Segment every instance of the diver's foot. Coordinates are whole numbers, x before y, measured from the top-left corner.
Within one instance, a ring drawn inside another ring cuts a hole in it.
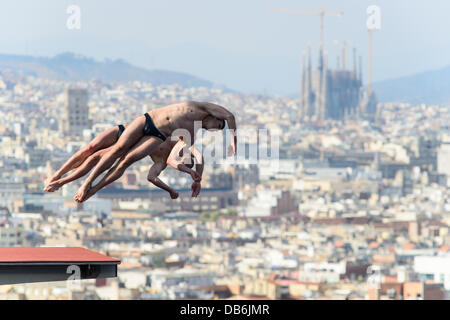
[[[46,189],[51,183],[52,183],[59,179],[59,177],[57,176],[53,176],[48,178],[44,181],[44,185]]]
[[[62,184],[58,180],[50,183],[44,188],[44,191],[49,192],[54,192],[58,190],[62,187]]]
[[[91,188],[87,193],[85,199],[82,201],[86,201],[94,195],[95,195],[96,191],[96,190],[93,189],[95,188]]]
[[[86,198],[88,192],[91,188],[91,184],[89,183],[87,184],[83,184],[78,190],[74,197],[74,200],[78,202],[83,202],[87,199]]]

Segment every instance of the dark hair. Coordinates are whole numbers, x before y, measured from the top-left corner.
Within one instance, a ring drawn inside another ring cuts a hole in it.
[[[220,119],[212,115],[209,114],[202,119],[204,120],[209,117],[215,118],[216,119],[222,122],[222,124],[221,128],[218,129],[222,130],[224,129],[226,124],[225,125],[225,121],[224,119]]]

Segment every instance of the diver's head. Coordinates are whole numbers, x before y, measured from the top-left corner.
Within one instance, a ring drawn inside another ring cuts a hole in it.
[[[212,131],[223,130],[225,127],[225,120],[221,119],[219,119],[211,115],[207,115],[202,121],[202,128]]]

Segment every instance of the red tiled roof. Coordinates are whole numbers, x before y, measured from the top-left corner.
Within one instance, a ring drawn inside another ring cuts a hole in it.
[[[398,281],[398,277],[397,275],[393,276],[389,276],[388,275],[384,276],[384,282],[387,283],[397,283]]]
[[[344,244],[344,242],[342,241],[336,241],[334,244],[335,247],[342,247]]]
[[[379,247],[379,243],[375,242],[371,242],[369,245],[369,249],[370,248],[374,249]]]
[[[27,247],[5,247],[0,249],[0,263],[27,263],[40,262],[44,263],[57,262],[120,262],[120,260],[92,251],[79,247],[39,247],[35,248]]]
[[[303,283],[299,281],[294,279],[277,279],[272,282],[275,284],[281,286],[288,286],[292,284],[301,284]]]
[[[142,263],[121,263],[119,267],[121,269],[128,269],[137,268],[142,266]]]

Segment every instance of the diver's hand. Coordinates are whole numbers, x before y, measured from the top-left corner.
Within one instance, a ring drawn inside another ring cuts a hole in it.
[[[201,190],[201,184],[198,182],[194,182],[191,187],[192,191],[192,197],[197,197],[199,194]]]
[[[198,182],[202,181],[201,180],[201,177],[197,172],[192,170],[190,173],[191,177],[192,177],[193,181]]]
[[[232,156],[236,155],[236,145],[233,143],[229,145],[228,150],[228,156]]]

